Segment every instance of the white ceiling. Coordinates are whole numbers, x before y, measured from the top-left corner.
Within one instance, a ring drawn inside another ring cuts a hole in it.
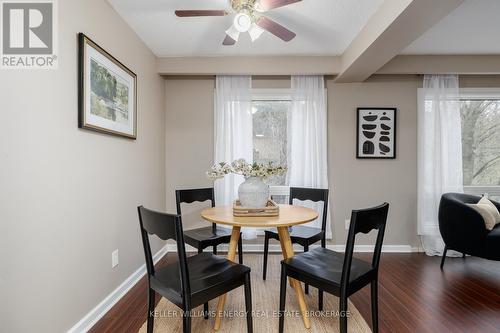
[[[500,0],[468,0],[456,9],[407,47],[402,53],[405,54],[500,54]]]
[[[174,15],[174,9],[230,9],[228,0],[108,0],[115,9],[158,57],[178,56],[210,56],[233,55],[341,55],[383,1],[384,0],[307,0],[270,11],[268,16],[296,33],[298,37],[287,43],[266,32],[253,44],[247,34],[242,34],[238,43],[234,46],[221,46],[226,30],[232,24],[232,16],[223,17],[179,18]]]

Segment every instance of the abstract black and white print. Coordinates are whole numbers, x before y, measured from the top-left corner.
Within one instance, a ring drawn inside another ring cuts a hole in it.
[[[357,108],[357,158],[387,158],[394,159],[396,156],[396,108]]]

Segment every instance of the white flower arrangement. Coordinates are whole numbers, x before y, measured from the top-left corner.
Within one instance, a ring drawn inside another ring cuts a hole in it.
[[[239,159],[234,161],[230,164],[225,162],[221,162],[212,166],[210,170],[206,172],[208,178],[214,180],[222,178],[226,175],[232,173],[242,175],[246,178],[251,177],[259,177],[265,179],[275,175],[284,174],[287,170],[287,168],[283,166],[272,164],[274,163],[262,164],[255,163],[251,164],[244,159]]]

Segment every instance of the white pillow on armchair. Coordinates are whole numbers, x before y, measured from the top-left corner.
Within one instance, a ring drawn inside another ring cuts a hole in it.
[[[485,194],[480,200],[477,204],[467,204],[474,209],[482,216],[485,223],[486,230],[492,230],[495,226],[495,225],[500,223],[500,213],[497,208],[488,198],[488,194]]]

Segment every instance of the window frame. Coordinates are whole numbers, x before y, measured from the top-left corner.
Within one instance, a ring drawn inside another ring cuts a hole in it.
[[[459,101],[468,100],[500,100],[500,89],[488,88],[463,88],[459,90]],[[500,196],[500,185],[480,186],[464,186],[464,192],[468,194],[479,195],[486,193],[492,196]]]
[[[251,89],[251,99],[252,103],[255,101],[292,101],[292,89]],[[270,195],[273,196],[278,195],[289,196],[290,187],[285,185],[269,185]],[[264,235],[264,230],[258,230],[256,235],[260,236]]]
[[[292,89],[288,88],[282,89],[273,88],[271,89],[251,89],[251,99],[252,103],[255,101],[285,101],[292,102]],[[289,186],[283,185],[269,185],[271,195],[289,195]],[[287,194],[282,194],[287,192]]]
[[[257,101],[292,101],[292,89],[252,89],[251,94],[252,102]]]

